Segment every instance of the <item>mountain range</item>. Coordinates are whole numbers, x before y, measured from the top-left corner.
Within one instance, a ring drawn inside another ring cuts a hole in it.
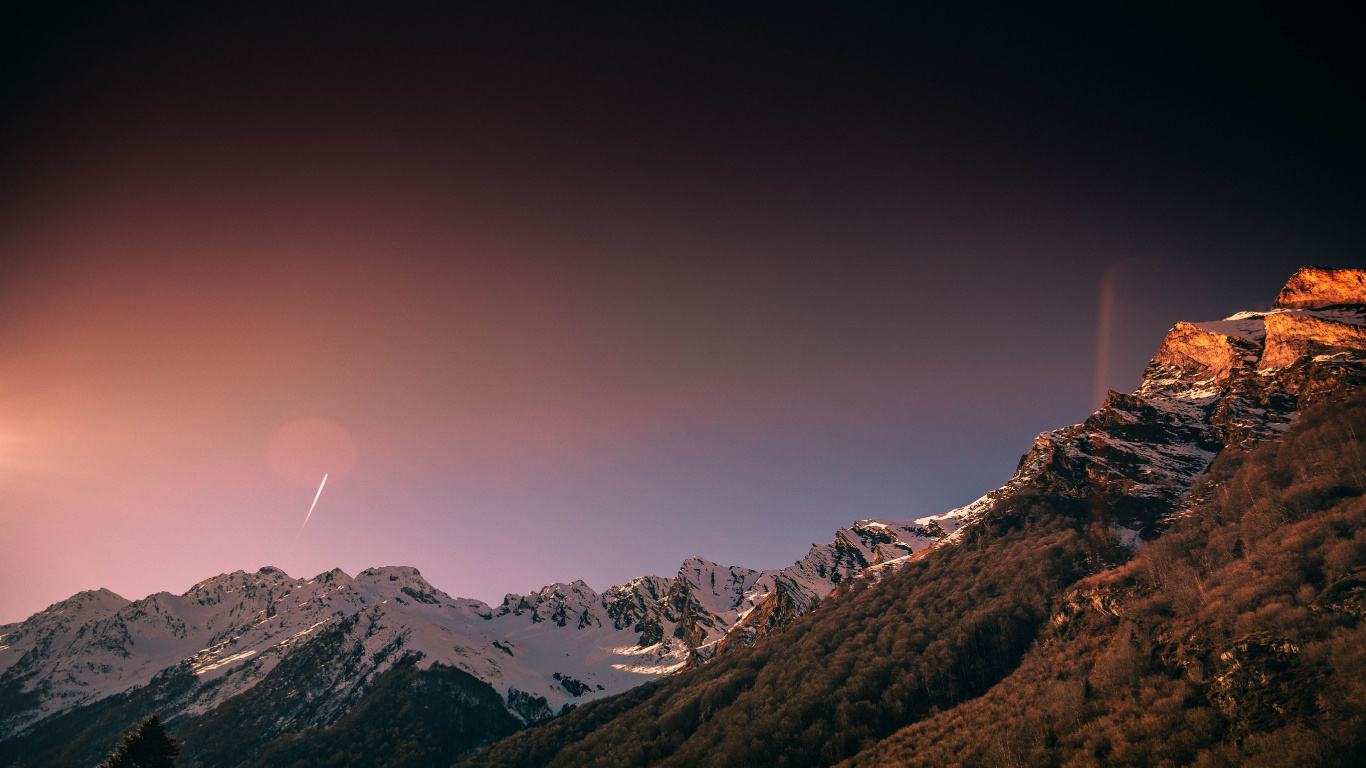
[[[351,576],[337,569],[305,580],[272,568],[214,576],[180,595],[157,593],[134,602],[103,589],[79,593],[23,621],[0,627],[0,765],[88,765],[99,760],[130,722],[158,710],[184,744],[183,766],[325,764],[324,752],[415,701],[428,702],[402,726],[449,733],[441,744],[412,735],[428,749],[406,764],[370,754],[369,764],[449,765],[461,753],[510,736],[472,759],[490,765],[546,764],[645,715],[655,698],[683,696],[684,687],[766,660],[738,690],[756,690],[764,670],[784,667],[764,656],[780,646],[816,652],[800,644],[834,615],[869,632],[892,620],[868,606],[911,585],[945,603],[897,649],[895,641],[864,664],[875,667],[888,658],[943,659],[942,678],[883,701],[898,671],[873,686],[884,710],[867,733],[846,726],[842,745],[812,736],[815,752],[794,752],[787,764],[831,764],[934,713],[982,696],[1018,667],[1077,581],[1120,569],[1209,505],[1218,493],[1211,466],[1281,440],[1308,410],[1344,402],[1366,382],[1366,271],[1305,267],[1284,286],[1271,309],[1172,327],[1132,394],[1113,392],[1086,421],[1039,435],[1007,483],[961,509],[913,520],[859,520],[787,568],[759,571],[691,557],[672,577],[642,576],[598,594],[581,581],[552,584],[525,595],[508,594],[499,606],[447,595],[410,567],[373,568]],[[1047,594],[972,631],[974,586],[990,570],[987,552],[1023,564],[991,589]],[[692,763],[688,746],[707,722],[698,703],[691,730],[653,752],[612,764]],[[962,643],[940,650],[934,643],[962,635]]]

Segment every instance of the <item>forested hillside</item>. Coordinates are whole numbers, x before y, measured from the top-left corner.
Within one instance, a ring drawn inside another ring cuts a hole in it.
[[[1366,762],[1366,489],[1366,397],[1306,413],[1284,441],[1222,456],[1197,492],[1204,499],[1168,533],[1140,551],[1126,566],[1088,578],[1068,593],[1065,604],[1019,670],[982,698],[936,714],[861,753],[849,766],[915,765],[1212,766],[1355,766]]]
[[[332,727],[282,735],[245,766],[290,766],[294,768],[445,768],[458,756],[494,737],[515,732],[522,724],[503,708],[501,698],[490,686],[458,669],[436,665],[424,671],[417,668],[412,657],[380,677],[360,704]]]
[[[1018,495],[956,547],[934,548],[882,582],[827,601],[808,617],[759,646],[521,732],[474,755],[463,766],[828,765],[849,759],[849,765],[1357,765],[1366,757],[1366,638],[1359,623],[1366,610],[1366,445],[1366,400],[1359,396],[1345,404],[1320,406],[1307,412],[1282,441],[1224,453],[1192,496],[1198,501],[1164,534],[1130,560],[1106,533],[1104,506],[1057,498]]]

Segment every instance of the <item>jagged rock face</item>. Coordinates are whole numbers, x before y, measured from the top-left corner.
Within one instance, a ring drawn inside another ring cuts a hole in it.
[[[691,651],[706,644],[710,634],[724,634],[730,623],[720,614],[733,612],[744,598],[745,589],[757,579],[759,572],[748,569],[728,568],[717,588],[717,565],[701,558],[692,558],[685,562],[678,575],[672,582],[662,604],[662,619],[675,625],[671,635],[682,642],[684,648]]]
[[[1366,328],[1354,323],[1361,322],[1366,310],[1335,313],[1336,317],[1326,317],[1289,314],[1273,314],[1265,317],[1265,350],[1260,360],[1259,369],[1273,370],[1285,367],[1304,357],[1313,357],[1324,355],[1366,353]]]
[[[1341,305],[1357,305],[1366,304],[1366,270],[1350,269],[1335,269],[1323,267],[1303,267],[1287,282],[1272,307],[1279,309],[1319,309]]]
[[[607,615],[616,629],[630,629],[640,622],[654,618],[660,611],[659,605],[671,585],[671,581],[655,576],[644,576],[627,583],[609,588],[602,596],[602,602]],[[659,642],[659,637],[655,639],[647,645]]]
[[[1252,343],[1239,337],[1206,331],[1193,324],[1183,322],[1177,324],[1168,334],[1153,360],[1154,364],[1172,366],[1191,376],[1212,379],[1226,378],[1247,355],[1256,353]]]
[[[600,597],[583,581],[577,580],[569,584],[558,583],[545,586],[539,592],[521,596],[510,594],[505,597],[503,603],[493,616],[501,617],[510,613],[517,616],[530,612],[532,623],[551,622],[560,627],[573,624],[579,628],[602,625],[595,609],[599,607]]]
[[[752,645],[764,637],[788,625],[813,608],[819,601],[808,590],[804,590],[792,579],[780,575],[775,581],[775,587],[755,608],[742,617],[717,645],[716,656],[735,649]]]

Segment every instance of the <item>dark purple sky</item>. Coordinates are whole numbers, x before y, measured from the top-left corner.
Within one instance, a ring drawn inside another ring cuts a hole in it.
[[[963,7],[901,15],[856,8],[591,6],[470,11],[415,4],[400,12],[367,4],[298,4],[287,10],[122,3],[6,24],[0,115],[0,622],[16,620],[78,590],[105,586],[132,599],[234,569],[276,565],[295,575],[405,563],[450,593],[486,599],[581,577],[597,590],[647,572],[669,576],[688,555],[758,568],[786,565],[858,517],[916,517],[950,510],[1001,484],[1037,432],[1084,419],[1105,387],[1130,390],[1170,324],[1267,306],[1300,264],[1363,265],[1366,113],[1344,18],[1315,11],[1029,11]],[[1101,285],[1112,286],[1109,350],[1098,373]],[[306,530],[299,529],[324,471],[330,478]]]

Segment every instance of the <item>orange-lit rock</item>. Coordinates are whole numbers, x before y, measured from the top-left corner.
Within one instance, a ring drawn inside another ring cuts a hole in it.
[[[1200,378],[1223,378],[1254,348],[1242,340],[1222,334],[1206,331],[1190,323],[1179,322],[1169,332],[1153,360],[1153,364],[1170,364],[1186,372],[1195,374]]]
[[[1259,366],[1263,370],[1276,369],[1290,364],[1306,355],[1333,354],[1346,351],[1366,351],[1366,328],[1319,318],[1286,314],[1272,314],[1265,318],[1266,333],[1265,348]]]
[[[1274,307],[1289,309],[1316,309],[1337,305],[1366,305],[1366,270],[1352,269],[1335,269],[1319,267],[1302,267],[1288,282],[1277,298]]]
[[[716,651],[717,656],[736,649],[750,646],[774,632],[791,624],[799,616],[809,611],[813,604],[788,584],[779,582],[776,589],[768,595],[733,628],[718,644]]]

